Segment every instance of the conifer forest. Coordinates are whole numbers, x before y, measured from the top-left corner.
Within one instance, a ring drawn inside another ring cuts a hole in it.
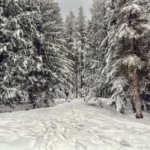
[[[5,0],[0,0],[0,150],[150,150],[150,66],[150,0],[79,0],[86,5],[79,6],[76,11],[71,6],[71,1],[74,8],[77,7],[78,0]],[[65,16],[61,6],[64,1],[64,7],[72,9]],[[89,12],[90,18],[85,11],[89,1],[91,1]]]

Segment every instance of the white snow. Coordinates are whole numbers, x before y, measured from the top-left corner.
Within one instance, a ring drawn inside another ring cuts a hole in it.
[[[138,56],[134,55],[131,55],[127,56],[127,57],[122,59],[123,62],[122,63],[127,66],[129,67],[134,66],[138,67],[138,69],[142,69],[144,65],[140,58]]]
[[[136,120],[133,115],[123,115],[92,105],[97,105],[94,102],[88,105],[81,99],[77,99],[69,103],[60,104],[55,107],[34,110],[22,112],[17,112],[2,114],[0,114],[0,150],[150,150],[150,129],[148,117],[142,120]]]
[[[138,13],[142,12],[142,7],[140,5],[136,4],[133,3],[133,4],[126,6],[122,9],[122,12],[128,12],[132,11],[133,15],[134,13]]]

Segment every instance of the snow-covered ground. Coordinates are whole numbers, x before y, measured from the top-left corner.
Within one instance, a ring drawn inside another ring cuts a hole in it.
[[[138,120],[134,119],[134,115],[123,115],[95,106],[93,106],[94,104],[87,105],[82,99],[77,99],[72,102],[60,104],[55,107],[18,112],[8,113],[4,114],[0,114],[0,150],[150,150],[150,122],[147,115],[144,120]]]

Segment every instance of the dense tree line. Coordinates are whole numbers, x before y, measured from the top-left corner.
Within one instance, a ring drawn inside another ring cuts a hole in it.
[[[72,60],[74,62],[73,69],[73,75],[74,73],[72,80],[74,81],[73,84],[74,85],[73,92],[74,93],[76,98],[85,96],[83,95],[84,91],[83,90],[85,86],[85,80],[84,82],[85,75],[84,77],[85,61],[85,54],[87,50],[88,46],[87,24],[86,19],[84,15],[84,11],[82,7],[81,8],[80,6],[78,15],[76,18],[72,11],[66,18],[65,22],[66,30],[66,37],[67,45],[69,52],[68,58]]]

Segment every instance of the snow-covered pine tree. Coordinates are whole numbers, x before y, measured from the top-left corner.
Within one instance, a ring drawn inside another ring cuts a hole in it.
[[[9,43],[6,36],[4,35],[6,34],[2,34],[2,31],[6,31],[6,33],[9,31],[5,30],[5,26],[8,21],[8,18],[7,18],[3,16],[4,8],[4,3],[5,5],[4,1],[1,1],[0,4],[0,94],[2,95],[4,91],[4,87],[3,89],[4,84],[3,81],[5,74],[6,67],[5,64],[8,56],[7,55],[7,44]],[[2,99],[4,98],[1,95],[0,101],[0,105],[4,103],[4,101],[7,101]]]
[[[66,55],[69,53],[66,47],[65,48],[66,42],[64,36],[64,29],[61,16],[60,14],[60,10],[57,3],[50,1],[49,2],[41,0],[17,0],[9,0],[5,1],[1,1],[0,6],[0,33],[1,31],[0,40],[1,38],[0,45],[1,54],[0,52],[1,62],[1,85],[0,89],[1,95],[1,103],[7,103],[17,99],[22,100],[25,98],[33,102],[37,100],[41,103],[42,100],[49,107],[49,101],[53,97],[66,97],[65,92],[72,88],[71,81],[71,68],[72,70],[71,60],[67,59]],[[36,103],[38,106],[36,107],[43,107]],[[36,99],[40,96],[40,100]]]
[[[32,71],[36,68],[37,64],[36,57],[34,50],[33,39],[37,37],[38,36],[37,27],[38,29],[37,24],[39,16],[39,11],[37,6],[32,1],[28,0],[26,1],[22,0],[16,1],[12,0],[10,1],[4,1],[1,7],[3,8],[3,13],[2,11],[1,17],[6,19],[5,20],[1,25],[1,37],[2,47],[5,47],[5,51],[2,54],[2,58],[5,53],[6,60],[2,61],[1,66],[6,69],[3,69],[3,76],[1,84],[1,95],[2,103],[8,103],[8,101],[12,103],[12,100],[18,101],[27,99],[28,91],[28,87],[32,85],[32,80],[33,80],[30,75]],[[9,5],[9,10],[8,8]]]
[[[146,75],[144,76],[143,85],[143,91],[147,92],[146,93],[148,92],[149,94],[150,88],[150,81],[149,83],[150,79],[150,75],[149,72],[150,68],[149,63],[150,53],[149,49],[150,47],[150,43],[149,36],[150,38],[149,32],[143,39],[141,42],[143,46],[142,47],[143,52],[145,61],[147,61],[146,63],[147,65],[145,69],[145,72],[143,72],[143,75]],[[145,0],[145,1],[140,0],[139,3],[143,5],[145,8],[145,12],[146,10],[149,15],[150,12],[150,2],[149,0]]]
[[[149,33],[150,26],[148,24],[147,14],[144,8],[144,4],[143,4],[138,0],[133,0],[135,1],[129,0],[112,0],[112,6],[114,6],[114,17],[113,17],[115,21],[109,32],[109,36],[108,41],[109,43],[107,55],[106,54],[107,59],[107,63],[103,71],[107,74],[107,82],[109,82],[112,87],[113,94],[112,97],[111,102],[114,101],[116,102],[118,111],[122,111],[125,106],[124,100],[127,96],[127,95],[131,94],[135,104],[136,110],[136,118],[143,118],[141,107],[141,100],[140,95],[141,91],[140,84],[140,80],[144,76],[140,75],[140,70],[142,70],[144,65],[143,52],[143,48],[141,47],[143,38]]]
[[[72,88],[71,81],[70,82],[71,76],[71,71],[72,67],[71,64],[71,60],[67,59],[66,55],[68,51],[66,47],[66,43],[64,33],[64,28],[58,4],[52,1],[42,1],[34,1],[39,5],[41,13],[41,22],[39,30],[40,34],[39,38],[38,38],[34,41],[36,54],[40,58],[41,62],[39,62],[37,67],[33,74],[37,77],[33,84],[32,90],[36,93],[36,97],[40,97],[40,95],[44,95],[47,97],[43,98],[42,96],[43,101],[45,99],[49,99],[59,97],[66,97],[65,92]]]
[[[89,20],[88,31],[88,36],[89,48],[87,49],[86,58],[86,69],[85,67],[86,77],[85,79],[86,83],[86,87],[85,89],[88,97],[97,96],[104,96],[102,85],[103,83],[103,79],[101,75],[101,72],[104,66],[105,60],[104,61],[104,56],[106,49],[104,48],[100,48],[100,45],[107,35],[108,23],[106,16],[106,12],[105,3],[107,3],[103,0],[94,0],[93,3],[91,10],[91,14],[92,14],[90,22]]]
[[[76,56],[77,58],[75,64],[76,62],[76,88],[78,88],[78,92],[80,90],[79,96],[80,95],[82,98],[83,94],[83,88],[85,84],[84,81],[84,75],[85,61],[85,57],[86,49],[88,48],[87,41],[88,41],[87,38],[87,28],[86,19],[84,15],[84,11],[82,5],[79,9],[79,12],[76,23],[76,42],[75,40],[76,48]]]
[[[142,100],[145,100],[141,102],[143,102],[148,100],[150,95],[150,71],[149,73],[150,67],[150,49],[149,51],[150,45],[150,39],[149,41],[150,33],[148,32],[147,32],[140,41],[142,41],[139,44],[140,50],[143,55],[143,60],[144,60],[146,65],[144,67],[140,72],[139,75],[140,73],[140,78],[142,78],[141,83],[141,96]],[[145,1],[140,0],[138,3],[143,6],[145,11],[149,14],[150,12],[150,2],[149,0],[145,0]],[[144,111],[147,111],[146,105],[143,104]]]
[[[76,45],[75,43],[76,39],[75,35],[76,31],[75,20],[76,19],[75,16],[72,11],[71,11],[69,15],[66,17],[65,24],[65,34],[66,42],[66,46],[68,50],[67,58],[73,61],[73,68],[72,81],[74,89],[73,87],[72,92],[70,89],[69,94],[73,93],[71,94],[75,94],[75,97],[78,97],[78,89],[76,85],[78,81],[79,80],[75,80],[77,79],[77,75],[75,71],[76,71],[76,66],[77,68],[75,61],[76,63],[77,58],[76,53]]]
[[[1,15],[2,20],[0,29],[1,35],[1,45],[0,43],[1,51],[1,66],[3,73],[2,79],[0,83],[1,83],[1,103],[7,104],[11,104],[14,99],[16,100],[17,98],[22,96],[23,95],[23,91],[22,86],[23,88],[24,75],[24,71],[19,63],[20,62],[24,61],[20,59],[23,57],[19,54],[24,50],[26,44],[27,44],[24,38],[23,37],[23,31],[20,26],[19,21],[19,15],[23,12],[21,7],[19,6],[17,1],[11,0],[12,1],[7,0],[9,1],[2,1],[1,5],[2,10]]]
[[[68,38],[74,38],[72,36],[74,36],[76,30],[76,27],[75,27],[75,16],[74,13],[71,11],[70,14],[66,17],[65,26],[66,27],[66,33],[69,36]],[[73,40],[71,40],[71,43]],[[70,37],[71,36],[71,37]]]
[[[24,34],[24,38],[26,41],[27,45],[25,45],[24,49],[25,50],[20,53],[23,56],[21,60],[22,60],[22,64],[19,65],[26,71],[26,74],[24,76],[25,79],[24,84],[24,97],[26,97],[29,102],[33,103],[35,99],[34,98],[34,97],[36,94],[33,87],[36,81],[37,83],[38,79],[36,75],[36,71],[39,70],[39,66],[41,65],[41,57],[38,56],[36,52],[36,46],[37,48],[36,41],[39,40],[41,37],[41,33],[40,35],[41,27],[41,11],[38,4],[34,1],[29,0],[23,1],[25,0],[19,0],[18,2],[22,9],[23,9],[23,13],[19,16],[19,22]]]

